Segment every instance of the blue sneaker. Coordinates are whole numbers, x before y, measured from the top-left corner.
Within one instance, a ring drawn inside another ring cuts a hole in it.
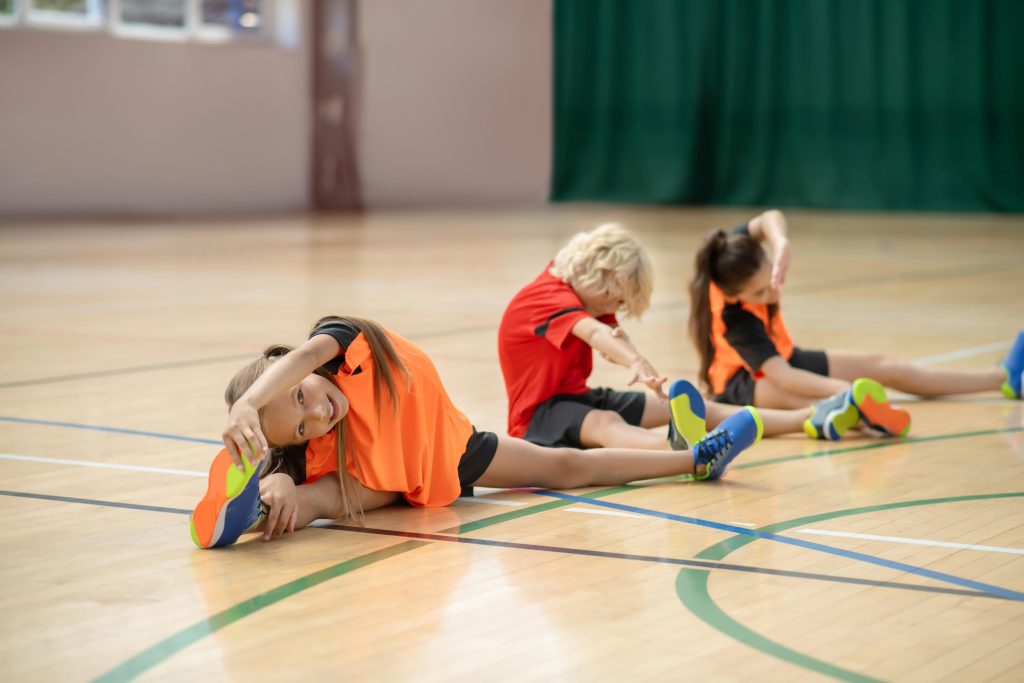
[[[190,517],[190,531],[192,539],[199,548],[213,548],[232,544],[245,532],[259,524],[266,512],[266,507],[259,497],[259,475],[266,460],[252,463],[244,457],[245,470],[239,472],[226,448],[218,453],[211,465],[206,493]]]
[[[1000,365],[1007,372],[1007,378],[1001,387],[1003,394],[1012,399],[1022,399],[1022,384],[1024,384],[1024,329],[1018,335],[1009,353]]]
[[[802,424],[806,434],[813,439],[839,441],[849,428],[855,426],[860,418],[859,411],[853,402],[851,390],[847,389],[832,396],[821,400],[813,404],[811,416]]]
[[[749,405],[729,417],[703,439],[695,444],[692,450],[695,469],[694,478],[701,481],[717,479],[723,475],[733,459],[743,451],[759,441],[763,433],[763,423],[757,410]],[[697,468],[703,464],[705,468],[704,473],[698,473]]]
[[[706,410],[703,398],[697,388],[690,382],[681,379],[672,383],[669,390],[670,417],[669,428],[669,440],[671,447],[675,450],[684,450],[690,448],[707,435],[706,420]]]

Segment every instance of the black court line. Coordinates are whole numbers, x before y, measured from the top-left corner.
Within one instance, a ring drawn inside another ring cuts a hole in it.
[[[149,372],[170,369],[193,367],[231,361],[245,360],[255,358],[258,354],[254,353],[238,354],[174,362],[111,369],[91,372],[70,374],[6,382],[0,383],[0,389],[47,384]],[[493,330],[496,334],[497,325],[477,325],[425,333],[411,336],[410,339],[426,339],[469,334]]]
[[[1002,600],[1006,598],[978,591],[898,583],[786,570],[772,569],[710,561],[622,553],[484,539],[456,536],[331,524],[319,527],[327,529],[398,537],[545,552],[683,566],[702,569],[733,571],[877,587],[883,587],[942,594],[990,598]]]
[[[250,358],[254,358],[256,354],[234,354],[234,355],[192,360],[113,369],[83,373],[79,373],[0,383],[0,389],[62,382],[130,374],[177,368],[197,366]]]
[[[977,591],[887,582],[786,570],[772,569],[702,560],[695,560],[592,550],[435,534],[331,524],[312,528],[335,530],[407,538],[564,554],[683,566],[711,570],[720,570],[858,585],[971,597],[1003,599],[997,596]],[[44,494],[0,490],[0,495],[87,505],[183,515],[191,514],[191,510]]]
[[[81,504],[97,506],[176,514],[186,515],[191,514],[191,510],[175,508],[118,502],[54,495],[0,490],[0,495],[25,498]]]

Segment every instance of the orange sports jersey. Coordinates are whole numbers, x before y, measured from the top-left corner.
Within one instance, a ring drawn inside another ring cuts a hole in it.
[[[443,386],[434,365],[422,350],[407,340],[387,329],[386,334],[409,371],[409,383],[404,382],[400,376],[395,376],[398,410],[395,416],[386,395],[381,397],[381,413],[377,415],[373,390],[375,369],[369,345],[361,331],[344,352],[345,364],[331,377],[348,399],[350,407],[346,417],[346,465],[349,473],[369,489],[401,493],[412,505],[430,507],[446,506],[461,494],[458,466],[473,430],[469,419],[455,407]],[[335,436],[333,431],[308,443],[306,453],[306,479],[310,481],[337,470]]]
[[[725,391],[728,380],[741,369],[747,370],[753,376],[758,379],[760,368],[752,368],[726,339],[727,326],[722,314],[727,305],[724,293],[712,282],[709,287],[709,298],[712,324],[711,337],[713,348],[713,356],[708,373],[713,393],[717,395]],[[761,323],[776,351],[788,361],[792,356],[794,346],[782,318],[781,311],[776,311],[769,324],[768,304],[752,305],[742,302],[738,302],[743,310],[757,318]]]

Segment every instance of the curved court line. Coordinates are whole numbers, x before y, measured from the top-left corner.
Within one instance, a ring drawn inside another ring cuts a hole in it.
[[[467,533],[515,519],[570,505],[571,501],[559,500],[504,513],[455,527],[449,531],[461,534]],[[0,416],[0,421],[23,422],[45,426],[53,426],[83,429],[95,429],[142,436],[217,444],[221,442],[148,432],[91,426],[71,423],[6,417]],[[750,463],[748,467],[816,457],[822,457],[861,450],[867,450],[899,445],[908,440],[893,441],[872,444],[835,451],[823,451],[816,453],[778,458],[760,463]],[[952,439],[1019,431],[1024,428],[1004,428],[978,432],[958,433],[923,438],[918,440],[929,440]],[[585,494],[579,498],[596,499],[636,489],[632,485],[607,488]],[[136,674],[127,677],[115,680],[128,680]],[[743,467],[742,463],[734,469]]]
[[[896,561],[888,560],[875,556],[769,532],[716,522],[693,517],[658,511],[630,505],[588,498],[554,491],[538,490],[535,494],[610,508],[718,530],[731,532],[738,535],[767,540],[855,560],[925,577],[970,589],[981,591],[1004,598],[1024,602],[1024,593],[981,582]]]
[[[842,680],[859,683],[877,680],[814,658],[770,640],[729,616],[711,597],[708,588],[709,570],[687,569],[680,570],[676,583],[676,592],[680,600],[694,615],[723,634],[764,653],[795,665]],[[785,530],[821,521],[885,510],[957,502],[1024,497],[1024,491],[999,494],[981,494],[880,504],[807,516],[762,527],[760,531],[772,532]],[[694,557],[719,561],[736,550],[756,540],[754,536],[735,536],[710,546]]]

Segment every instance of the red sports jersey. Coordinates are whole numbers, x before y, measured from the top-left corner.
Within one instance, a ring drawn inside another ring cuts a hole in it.
[[[550,262],[539,275],[516,294],[506,308],[499,328],[498,350],[508,398],[508,434],[522,438],[538,405],[558,394],[582,394],[589,391],[586,381],[592,370],[592,347],[570,333],[573,327],[582,318],[589,317],[580,298],[570,285],[550,274]],[[606,315],[597,319],[614,327],[618,325],[615,315]]]

